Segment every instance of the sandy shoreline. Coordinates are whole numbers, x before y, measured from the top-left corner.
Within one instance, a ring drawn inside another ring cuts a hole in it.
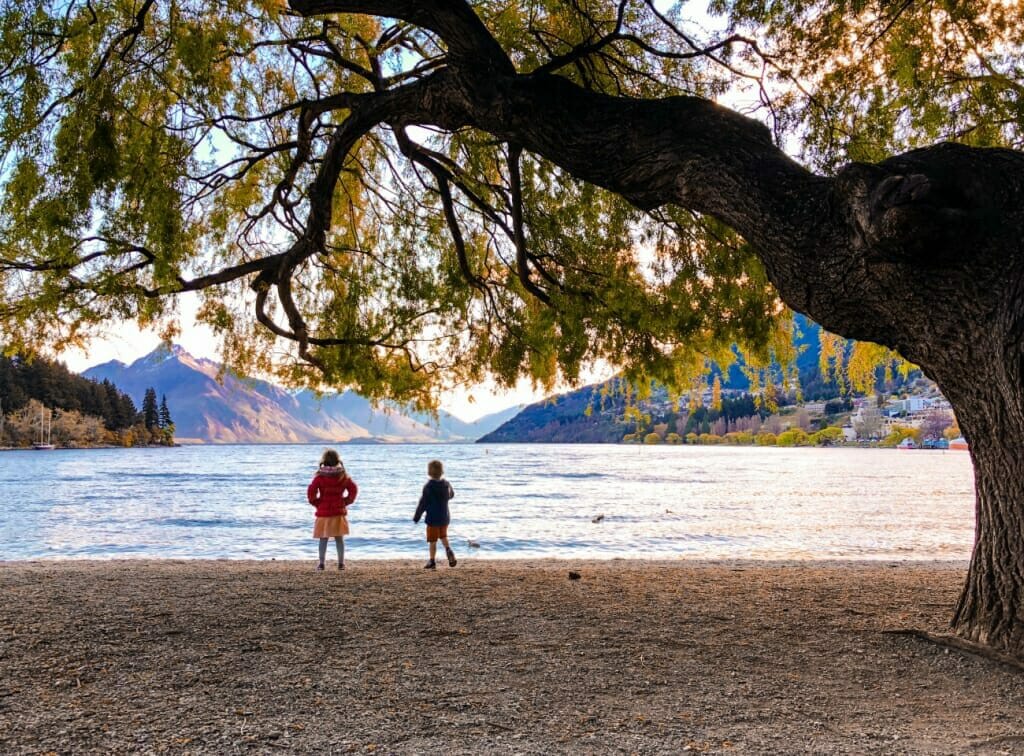
[[[0,562],[0,753],[72,752],[572,753],[1024,753],[1024,674],[884,629],[945,630],[964,576],[962,562],[813,562],[473,561],[428,574],[419,562],[353,561],[346,572],[314,573],[309,562],[176,561]]]

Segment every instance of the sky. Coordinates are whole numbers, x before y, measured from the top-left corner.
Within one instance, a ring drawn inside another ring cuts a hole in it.
[[[128,364],[149,353],[161,345],[161,337],[154,330],[140,330],[134,322],[118,322],[92,341],[85,350],[67,350],[58,356],[71,370],[80,373],[90,367],[113,360]],[[544,398],[545,392],[533,389],[527,381],[523,381],[513,390],[501,390],[493,384],[484,384],[469,390],[449,392],[441,396],[441,407],[461,419],[468,421],[515,406],[532,403]],[[193,294],[184,294],[180,299],[181,335],[174,341],[194,356],[218,361],[218,339],[209,327],[196,322],[194,315],[197,307],[197,297]],[[605,376],[593,375],[594,382]],[[559,390],[570,390],[567,385]]]

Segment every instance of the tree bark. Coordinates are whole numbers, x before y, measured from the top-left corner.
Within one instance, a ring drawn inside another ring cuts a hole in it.
[[[450,129],[472,126],[542,156],[579,178],[616,192],[644,209],[671,203],[719,218],[749,240],[784,302],[838,335],[887,345],[923,368],[953,404],[970,447],[976,475],[977,533],[968,579],[952,623],[955,633],[1024,659],[1024,260],[1024,153],[944,144],[898,156],[877,165],[852,164],[833,177],[813,175],[775,146],[763,125],[698,97],[643,100],[599,94],[552,75],[516,74],[508,58],[463,0],[411,3],[400,0],[290,0],[299,13],[363,12],[400,18],[436,31],[451,49],[450,65],[416,84],[387,94],[392,112],[383,119],[395,125],[421,124]]]
[[[951,625],[955,634],[1024,660],[1024,338],[1024,299],[1021,295],[1022,278],[1019,264],[1006,268],[1008,294],[993,306],[986,321],[973,321],[967,352],[974,364],[953,365],[947,370],[940,367],[940,385],[956,410],[960,426],[969,444],[975,472],[976,502],[975,542],[966,582]]]
[[[1024,658],[1024,423],[994,401],[982,395],[958,401],[958,416],[970,446],[976,481],[976,539],[965,586],[956,608],[952,624],[953,631],[964,638],[981,643],[1019,658]],[[1018,385],[1016,398],[1018,413],[1024,393]],[[990,371],[978,371],[982,380]]]

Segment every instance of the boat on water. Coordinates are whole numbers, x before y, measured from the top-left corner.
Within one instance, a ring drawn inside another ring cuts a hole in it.
[[[38,441],[32,443],[33,450],[52,450],[56,448],[51,442],[52,418],[52,412],[47,416],[44,409],[40,409],[40,437]]]
[[[967,441],[962,437],[958,437],[958,438],[951,440],[948,447],[951,450],[965,450],[965,451],[969,449]]]

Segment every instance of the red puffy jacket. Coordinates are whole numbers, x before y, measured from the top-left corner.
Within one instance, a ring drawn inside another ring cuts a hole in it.
[[[335,472],[328,472],[326,468],[322,468],[314,478],[307,490],[307,497],[310,504],[316,507],[316,517],[331,517],[347,514],[347,509],[356,499],[358,489],[354,481],[346,475]]]

